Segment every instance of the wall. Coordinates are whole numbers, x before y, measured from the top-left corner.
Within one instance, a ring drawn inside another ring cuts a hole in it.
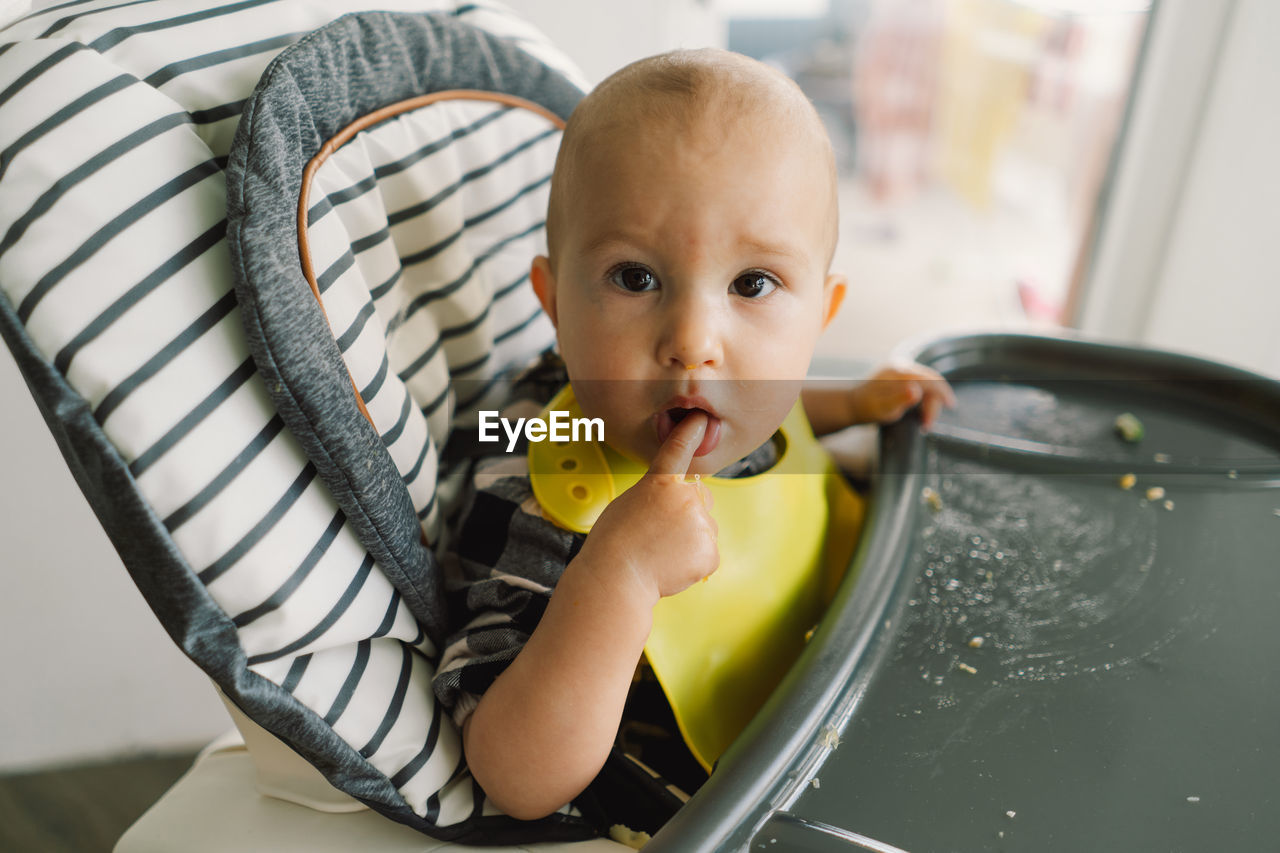
[[[1192,350],[1280,376],[1280,253],[1277,249],[1277,212],[1280,208],[1280,120],[1274,99],[1280,91],[1280,61],[1274,49],[1280,38],[1280,5],[1271,0],[1239,0],[1229,27],[1211,98],[1206,105],[1202,133],[1184,185],[1181,202],[1170,232],[1166,257],[1143,337],[1152,345]]]
[[[505,0],[506,4],[533,22],[574,60],[593,84],[629,62],[663,51],[683,47],[725,46],[728,28],[720,9],[711,0],[646,0],[638,3],[625,0]]]
[[[0,672],[4,672],[4,700],[0,704],[0,772],[104,758],[124,753],[195,748],[231,725],[209,682],[171,642],[142,599],[75,484],[9,354],[0,351],[0,470],[4,471],[0,499],[0,573],[7,590],[0,597]]]
[[[1204,355],[1280,377],[1280,339],[1275,329],[1280,312],[1280,254],[1275,249],[1275,212],[1280,201],[1280,116],[1271,105],[1280,88],[1280,60],[1272,47],[1280,37],[1280,5],[1269,0],[1160,0],[1130,115],[1097,236],[1097,250],[1086,280],[1081,327],[1092,334]]]

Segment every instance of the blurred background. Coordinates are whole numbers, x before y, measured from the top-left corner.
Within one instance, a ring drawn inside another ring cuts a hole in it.
[[[1280,64],[1265,45],[1280,34],[1280,5],[1266,0],[658,0],[643,4],[581,0],[512,0],[597,81],[631,60],[672,47],[722,46],[762,59],[793,77],[816,104],[828,126],[841,169],[841,237],[834,267],[851,280],[845,307],[819,346],[816,370],[835,374],[882,360],[904,341],[975,329],[1062,330],[1202,354],[1280,375],[1280,344],[1269,319],[1280,315],[1280,267],[1265,249],[1273,210],[1280,199],[1273,150],[1280,128],[1263,100],[1280,79]]]
[[[1067,322],[1084,235],[1093,225],[1097,197],[1130,89],[1135,59],[1148,21],[1150,2],[1009,2],[1005,0],[834,0],[806,4],[748,1],[729,4],[727,46],[779,67],[801,85],[825,118],[840,166],[843,224],[836,265],[851,280],[849,310],[823,342],[823,357],[879,360],[902,340],[963,328],[1050,328]]]
[[[1274,105],[1280,86],[1280,3],[1268,0],[653,0],[511,0],[577,61],[593,83],[635,58],[676,47],[723,46],[760,58],[794,77],[818,107],[829,128],[841,169],[842,223],[835,266],[851,280],[843,310],[820,344],[817,369],[848,375],[884,359],[905,340],[976,329],[1061,330],[1201,354],[1280,376],[1280,262],[1271,247],[1280,200],[1280,115]],[[11,590],[0,598],[0,668],[6,679],[0,710],[0,774],[194,748],[231,725],[207,680],[175,648],[146,608],[73,482],[10,358],[0,356],[0,419],[5,487],[0,490],[0,565]],[[30,5],[5,0],[0,18]]]

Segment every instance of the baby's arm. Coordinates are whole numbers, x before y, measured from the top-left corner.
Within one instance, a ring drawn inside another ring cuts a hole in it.
[[[511,816],[531,820],[551,813],[581,793],[601,769],[613,744],[632,677],[650,630],[652,608],[662,596],[671,595],[713,572],[719,563],[715,523],[709,513],[710,495],[701,484],[684,483],[685,474],[706,428],[706,418],[696,415],[684,419],[670,435],[651,464],[648,475],[605,508],[577,556],[567,566],[535,631],[514,661],[492,684],[464,725],[464,748],[471,771],[494,804]]]
[[[895,422],[918,404],[921,409],[921,422],[926,429],[932,425],[943,407],[954,408],[956,401],[954,392],[944,378],[936,371],[918,364],[905,364],[880,368],[868,379],[852,387],[807,387],[801,394],[806,413],[815,434],[820,436],[857,424],[879,423],[884,424]]]

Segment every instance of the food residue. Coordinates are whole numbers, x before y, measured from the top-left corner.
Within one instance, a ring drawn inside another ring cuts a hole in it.
[[[977,669],[963,662],[956,663],[956,668],[969,674],[973,675],[977,675]]]
[[[976,649],[982,647],[985,641],[984,637],[980,636],[973,636],[968,642],[968,647]]]
[[[1165,496],[1165,488],[1158,486],[1153,486],[1146,490],[1145,496],[1148,501],[1154,502],[1163,499]]]
[[[1121,489],[1128,490],[1132,489],[1136,483],[1136,475],[1132,473],[1126,473],[1118,479],[1118,485]]]
[[[1162,504],[1165,510],[1170,511],[1174,509],[1175,503],[1170,499],[1165,499]]]
[[[921,494],[922,499],[926,502],[933,511],[937,512],[941,510],[943,506],[942,500],[940,494],[935,490],[927,486],[922,489]]]
[[[1119,436],[1126,442],[1134,443],[1140,441],[1144,435],[1144,427],[1141,421],[1132,413],[1126,412],[1117,416],[1114,422],[1114,427]]]
[[[632,849],[641,850],[651,839],[650,833],[640,831],[636,831],[622,824],[615,824],[610,827],[609,837],[614,841]]]

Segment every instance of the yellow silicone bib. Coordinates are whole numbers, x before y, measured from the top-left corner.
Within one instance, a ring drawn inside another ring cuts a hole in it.
[[[863,517],[863,506],[814,437],[798,402],[779,429],[781,451],[775,467],[760,475],[736,479],[712,477],[702,479],[714,497],[713,516],[719,526],[720,569],[705,581],[657,603],[645,654],[667,696],[682,734],[694,755],[708,770],[749,722],[802,651],[807,633],[818,623],[850,559]],[[547,515],[566,529],[586,533],[610,501],[644,476],[646,468],[616,452],[604,442],[530,442],[528,455],[533,492]],[[543,411],[567,411],[574,418],[583,416],[570,387],[564,388]]]

